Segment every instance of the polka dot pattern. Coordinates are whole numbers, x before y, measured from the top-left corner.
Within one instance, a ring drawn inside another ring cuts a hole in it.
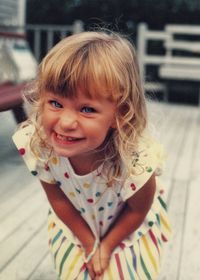
[[[68,172],[65,172],[64,175],[65,178],[69,179],[69,175]]]
[[[154,223],[153,221],[149,221],[148,223],[149,227],[152,227]]]
[[[161,195],[164,194],[164,189],[161,189],[159,192]]]
[[[75,173],[70,163],[66,158],[63,162],[61,157],[55,156],[52,152],[52,158],[45,165],[44,161],[38,163],[38,158],[34,161],[33,155],[30,151],[30,147],[27,141],[22,139],[24,137],[29,140],[32,134],[27,130],[21,138],[20,134],[18,149],[19,153],[27,163],[32,175],[40,177],[40,179],[55,185],[55,187],[61,187],[64,192],[76,208],[92,228],[102,233],[105,232],[116,216],[123,207],[125,201],[139,190],[144,184],[154,171],[156,167],[155,160],[152,156],[151,146],[144,143],[138,148],[138,152],[133,153],[131,161],[135,170],[134,176],[129,178],[124,184],[120,183],[106,184],[104,176],[102,176],[100,168],[92,173],[92,177],[88,174],[85,176],[79,176]],[[158,215],[154,219],[150,216],[146,222],[144,227],[151,228],[155,222],[160,223],[160,216]],[[136,235],[143,235],[143,227],[141,231],[137,231]],[[161,196],[164,190],[160,190],[159,195]],[[43,153],[37,155],[38,157],[42,157]]]
[[[71,197],[75,197],[76,196],[74,192],[70,192],[69,195]]]
[[[21,156],[25,155],[25,149],[24,148],[20,148],[18,151]]]
[[[151,172],[153,171],[152,167],[148,166],[147,168],[146,166],[146,171],[150,173]]]
[[[59,188],[61,186],[61,182],[59,181],[56,182],[56,183]]]
[[[136,189],[136,187],[134,183],[130,183],[132,184],[130,186],[133,191],[137,190]]]
[[[39,173],[35,170],[31,171],[31,173],[33,176],[37,176],[38,174]]]
[[[49,167],[46,163],[44,167],[45,171],[49,171]]]
[[[91,187],[91,185],[90,184],[86,182],[86,183],[83,184],[83,187],[87,189]]]
[[[52,164],[57,165],[58,163],[58,158],[57,157],[53,157],[51,160]]]

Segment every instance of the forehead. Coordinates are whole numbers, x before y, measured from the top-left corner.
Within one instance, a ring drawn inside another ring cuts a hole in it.
[[[91,82],[91,84],[85,84],[81,85],[77,84],[72,86],[70,85],[66,86],[63,88],[60,87],[59,82],[57,85],[55,84],[51,87],[50,84],[46,84],[41,90],[41,97],[42,95],[45,99],[45,96],[51,94],[58,97],[74,99],[79,98],[84,98],[90,100],[107,100],[110,102],[116,102],[116,99],[117,95],[113,93],[113,89],[114,88],[110,89],[103,85],[97,84]]]
[[[82,103],[86,104],[100,105],[102,104],[103,106],[106,105],[110,106],[115,107],[116,103],[115,101],[111,100],[106,96],[98,95],[92,95],[92,96],[80,89],[77,89],[76,94],[71,94],[69,93],[65,95],[64,96],[57,93],[55,93],[51,91],[44,91],[43,94],[44,99],[52,98],[56,98],[56,99],[65,101],[66,100],[71,100],[77,103],[77,104]]]

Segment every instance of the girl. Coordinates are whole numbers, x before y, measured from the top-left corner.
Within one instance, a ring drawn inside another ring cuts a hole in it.
[[[42,62],[39,68],[38,76],[31,91],[26,96],[33,109],[30,118],[13,136],[14,141],[32,174],[38,176],[45,191],[50,204],[48,222],[49,244],[57,273],[62,280],[91,279],[135,280],[156,279],[159,269],[163,246],[164,242],[169,238],[170,229],[166,212],[166,206],[161,196],[160,184],[157,177],[162,157],[162,150],[160,146],[150,135],[147,130],[147,117],[145,99],[141,84],[134,48],[128,40],[117,34],[109,34],[102,32],[85,32],[66,38],[57,44],[47,55]]]

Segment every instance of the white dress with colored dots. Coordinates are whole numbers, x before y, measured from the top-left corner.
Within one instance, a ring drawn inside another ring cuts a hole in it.
[[[30,140],[34,130],[33,126],[29,125],[18,130],[13,136],[13,140],[32,174],[41,180],[48,183],[57,183],[57,187],[61,188],[66,195],[85,220],[98,240],[104,235],[122,210],[126,200],[132,196],[146,183],[153,173],[157,171],[161,164],[162,154],[161,146],[155,141],[146,137],[142,138],[137,153],[132,154],[132,160],[136,173],[123,182],[117,182],[113,187],[108,187],[104,176],[101,176],[101,167],[89,174],[82,176],[76,174],[67,158],[55,156],[51,158],[48,162],[42,162],[37,159],[30,150]],[[155,279],[158,274],[161,258],[163,245],[168,239],[171,233],[166,210],[166,205],[162,197],[161,184],[156,176],[157,186],[156,193],[153,204],[141,226],[134,232],[130,235],[113,251],[108,269],[104,273],[102,280],[133,280],[138,279],[142,280],[151,279]],[[67,226],[59,219],[50,206],[48,221],[48,225],[49,243],[53,258],[56,270],[60,279],[65,280],[82,280],[91,279],[84,264],[85,260],[84,252],[80,242]]]

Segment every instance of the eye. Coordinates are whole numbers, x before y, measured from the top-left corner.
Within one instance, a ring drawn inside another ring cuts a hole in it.
[[[96,111],[94,108],[86,106],[85,106],[81,108],[81,112],[86,113],[95,113]]]
[[[50,100],[49,103],[52,107],[57,108],[62,108],[63,107],[60,103],[55,100]]]

